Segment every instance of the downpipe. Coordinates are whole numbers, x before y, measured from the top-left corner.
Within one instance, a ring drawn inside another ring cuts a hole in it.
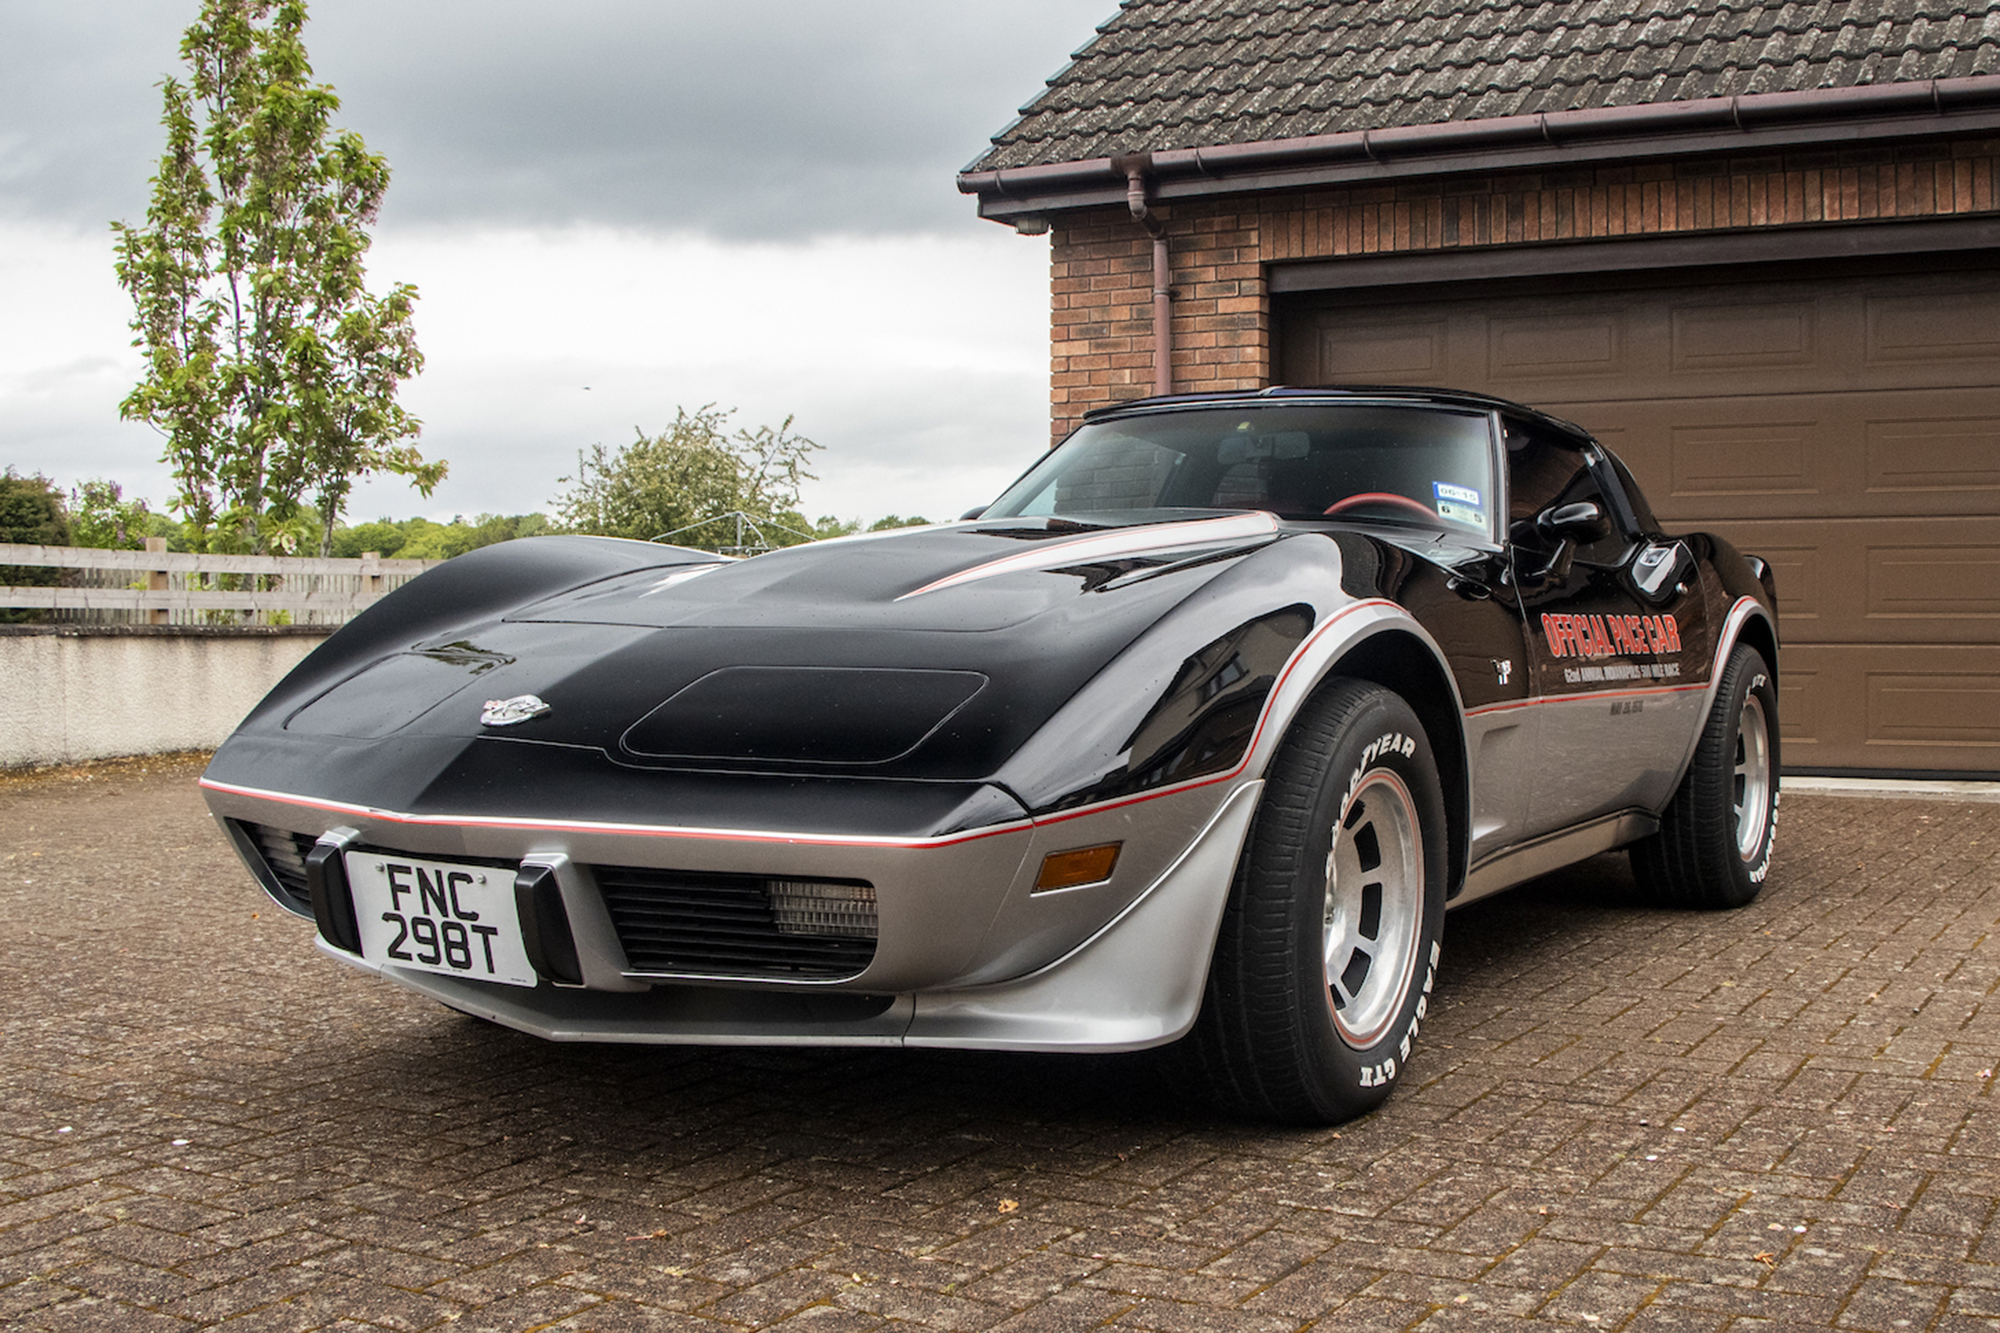
[[[1150,153],[1117,159],[1126,173],[1128,210],[1133,220],[1143,227],[1152,239],[1152,332],[1154,371],[1153,395],[1162,396],[1173,393],[1172,354],[1172,292],[1170,282],[1171,254],[1163,223],[1149,206],[1146,172],[1151,163]]]

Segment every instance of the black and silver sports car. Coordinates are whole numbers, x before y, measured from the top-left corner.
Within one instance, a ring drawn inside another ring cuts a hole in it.
[[[460,1009],[549,1039],[671,1043],[847,1043],[1069,1051],[1131,1050],[1174,1043],[1224,1100],[1254,1114],[1304,1121],[1340,1120],[1379,1104],[1401,1075],[1428,1007],[1445,911],[1585,857],[1627,846],[1639,883],[1660,900],[1700,907],[1738,906],[1757,894],[1770,859],[1778,790],[1776,607],[1768,568],[1711,536],[1664,534],[1625,467],[1581,429],[1508,402],[1439,390],[1280,390],[1150,400],[1096,413],[975,519],[730,558],[667,546],[573,536],[519,541],[461,556],[392,594],[332,637],[279,685],[218,752],[202,783],[214,813],[270,897],[317,924],[320,950]]]

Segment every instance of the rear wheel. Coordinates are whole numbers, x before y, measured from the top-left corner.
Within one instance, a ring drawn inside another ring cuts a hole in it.
[[[1274,760],[1219,934],[1201,1014],[1183,1050],[1219,1101],[1246,1114],[1299,1123],[1334,1123],[1379,1106],[1403,1071],[1428,1004],[1439,948],[1447,867],[1442,794],[1429,741],[1409,705],[1379,685],[1341,680],[1325,686],[1295,723]]]
[[[1742,907],[1756,897],[1767,875],[1774,842],[1779,792],[1779,746],[1776,684],[1760,652],[1740,643],[1729,657],[1688,772],[1663,816],[1660,833],[1631,846],[1630,858],[1638,885],[1655,901],[1681,907],[1713,909]]]

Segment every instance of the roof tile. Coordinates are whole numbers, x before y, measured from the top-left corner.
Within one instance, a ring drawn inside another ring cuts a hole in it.
[[[1682,0],[1122,0],[1119,9],[969,169],[980,170],[1082,160],[1132,151],[1203,146],[1516,114],[2000,72],[2000,0]]]

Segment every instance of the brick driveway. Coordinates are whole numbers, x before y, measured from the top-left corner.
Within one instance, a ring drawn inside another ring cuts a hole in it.
[[[2000,1057],[2000,805],[1795,796],[1786,801],[1778,862],[1761,900],[1738,914],[1677,914],[1634,907],[1621,864],[1609,859],[1452,916],[1438,1004],[1409,1077],[1384,1112],[1333,1133],[1232,1124],[1179,1101],[1145,1061],[891,1052],[636,1050],[550,1046],[461,1017],[310,955],[308,928],[265,902],[202,813],[189,764],[155,761],[0,781],[0,1016],[0,1324],[33,1329],[631,1329],[1467,1329],[1549,1324],[1595,1329],[2000,1329],[2000,1125],[1990,1072]]]

